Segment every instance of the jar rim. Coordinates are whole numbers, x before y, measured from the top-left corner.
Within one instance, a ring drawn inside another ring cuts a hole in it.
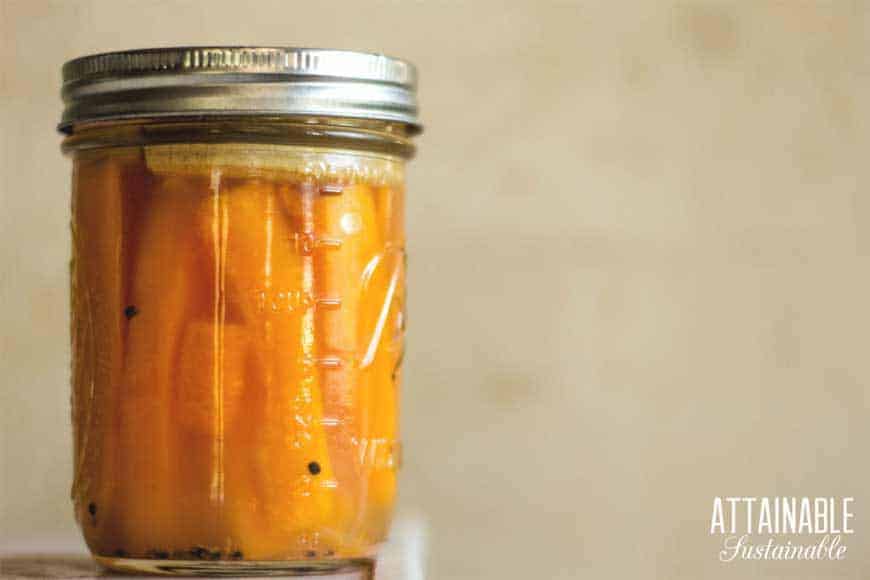
[[[145,117],[303,116],[334,117],[373,120],[404,124],[411,135],[421,133],[417,99],[417,71],[412,63],[382,54],[344,50],[283,47],[203,46],[140,49],[96,54],[77,58],[64,63],[62,97],[65,105],[58,131],[71,133],[75,124],[102,121],[130,120]]]
[[[192,144],[218,144],[281,145],[365,152],[372,154],[392,156],[408,160],[414,157],[416,147],[405,125],[375,121],[321,117],[282,117],[223,116],[212,118],[190,117],[163,117],[88,123],[77,125],[62,142],[61,149],[64,153],[97,149]]]

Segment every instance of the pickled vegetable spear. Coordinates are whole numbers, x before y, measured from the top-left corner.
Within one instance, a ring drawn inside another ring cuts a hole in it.
[[[123,275],[128,255],[127,233],[131,228],[131,209],[141,191],[145,179],[139,151],[127,150],[109,158],[101,155],[85,156],[78,162],[74,178],[72,237],[73,247],[72,280],[73,377],[75,386],[72,404],[75,437],[74,480],[72,492],[78,520],[86,530],[99,529],[99,535],[89,534],[88,538],[107,537],[117,532],[118,506],[117,471],[119,467],[119,407],[122,395],[118,390],[122,371],[125,329],[124,311],[127,289]],[[91,539],[92,548],[105,548],[100,542]]]

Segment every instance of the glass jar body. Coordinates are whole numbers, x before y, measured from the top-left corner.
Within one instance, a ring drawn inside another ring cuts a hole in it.
[[[186,143],[176,125],[171,139],[129,138],[130,127],[119,128],[113,144],[113,129],[70,136],[74,168],[72,195],[72,404],[75,458],[73,497],[76,515],[89,547],[100,562],[112,568],[185,573],[244,568],[247,572],[338,567],[370,558],[388,531],[401,453],[397,433],[397,404],[404,335],[405,262],[403,208],[405,160],[386,151],[329,147],[328,140],[280,142],[280,130],[271,139],[216,137],[206,126]]]

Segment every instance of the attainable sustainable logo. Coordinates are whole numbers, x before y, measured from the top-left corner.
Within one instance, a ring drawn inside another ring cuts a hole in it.
[[[717,555],[721,562],[731,562],[739,560],[844,560],[848,549],[844,537],[854,533],[854,497],[714,497],[710,525],[710,534],[722,536],[722,548]]]

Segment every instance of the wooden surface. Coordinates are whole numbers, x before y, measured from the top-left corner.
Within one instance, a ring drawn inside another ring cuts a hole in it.
[[[4,555],[0,560],[0,577],[12,579],[47,578],[100,578],[104,579],[117,578],[153,578],[153,576],[142,576],[117,574],[103,570],[86,554],[76,553],[47,553],[40,553]],[[344,573],[317,577],[334,580],[364,580],[368,574],[362,573]],[[395,577],[381,573],[377,577]]]
[[[111,577],[102,574],[90,558],[84,554],[68,553],[33,553],[29,554],[19,554],[3,555],[0,559],[0,572],[3,578],[80,578]]]
[[[148,576],[122,575],[103,570],[91,559],[81,539],[75,536],[23,538],[5,542],[0,548],[0,579],[62,578],[119,578],[154,577]],[[384,545],[378,559],[375,576],[376,580],[422,580],[424,576],[426,527],[424,521],[418,518],[401,518],[394,523],[390,541]],[[355,580],[364,576],[355,572],[321,576],[317,576],[318,580]]]

